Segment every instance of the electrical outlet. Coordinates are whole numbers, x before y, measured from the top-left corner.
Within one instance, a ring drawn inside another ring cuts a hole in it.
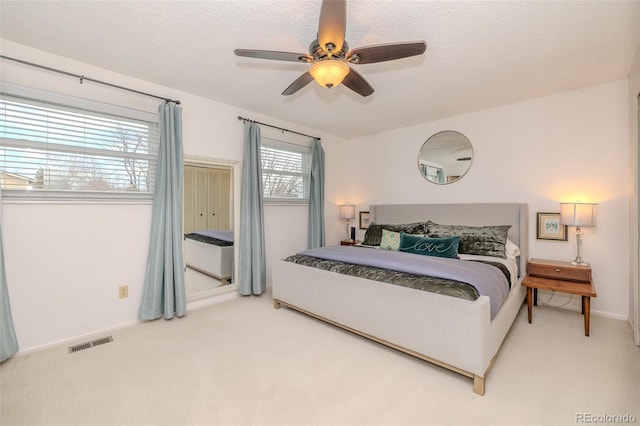
[[[119,286],[119,298],[127,298],[128,296],[128,285],[121,285],[123,286]]]

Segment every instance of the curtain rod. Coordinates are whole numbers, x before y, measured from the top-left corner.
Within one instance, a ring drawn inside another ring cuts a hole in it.
[[[314,139],[321,140],[321,138],[302,133],[294,131],[284,128],[264,123],[253,120],[239,116],[238,115],[238,120],[245,122],[247,121],[273,128],[281,130],[284,132],[287,132],[296,134],[300,135]]]
[[[57,69],[22,60],[10,57],[4,55],[0,55],[0,58],[12,61],[42,69],[73,77],[78,78],[81,85],[85,80],[87,81],[104,85],[138,94],[162,100],[168,103],[172,102],[179,105],[180,101],[155,95],[140,91],[117,85],[99,80]]]

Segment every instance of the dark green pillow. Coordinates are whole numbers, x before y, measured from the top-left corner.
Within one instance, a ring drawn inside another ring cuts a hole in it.
[[[427,236],[433,238],[444,238],[456,236],[460,238],[459,253],[506,258],[505,248],[508,231],[511,225],[482,226],[444,225],[437,224],[428,220],[427,227]]]
[[[438,257],[453,258],[457,258],[460,239],[459,237],[443,238],[433,238],[411,235],[404,233],[400,233],[400,244],[399,251],[404,252]]]
[[[424,236],[426,233],[426,223],[422,222],[405,224],[378,224],[371,222],[366,232],[362,244],[364,245],[379,246],[382,238],[382,230],[385,229],[392,232],[404,232],[410,234],[416,234]]]

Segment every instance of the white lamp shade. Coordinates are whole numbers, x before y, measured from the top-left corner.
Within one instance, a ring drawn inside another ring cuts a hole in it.
[[[577,226],[596,226],[596,210],[597,204],[591,203],[581,203],[577,202],[575,203],[561,203],[561,214],[560,221],[562,225]]]
[[[340,208],[340,218],[343,219],[354,219],[355,217],[355,205],[341,205]]]
[[[322,86],[329,88],[331,88],[339,85],[350,71],[350,68],[343,62],[336,60],[324,60],[313,64],[310,69],[309,72],[316,82]]]

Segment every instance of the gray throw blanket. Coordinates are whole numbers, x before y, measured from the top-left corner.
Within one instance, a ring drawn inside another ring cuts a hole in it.
[[[324,259],[393,270],[418,275],[430,276],[463,282],[471,285],[477,289],[480,294],[490,297],[491,317],[493,319],[508,296],[509,290],[509,283],[501,270],[493,266],[477,262],[420,255],[387,250],[345,246],[328,246],[300,252],[299,254]]]

